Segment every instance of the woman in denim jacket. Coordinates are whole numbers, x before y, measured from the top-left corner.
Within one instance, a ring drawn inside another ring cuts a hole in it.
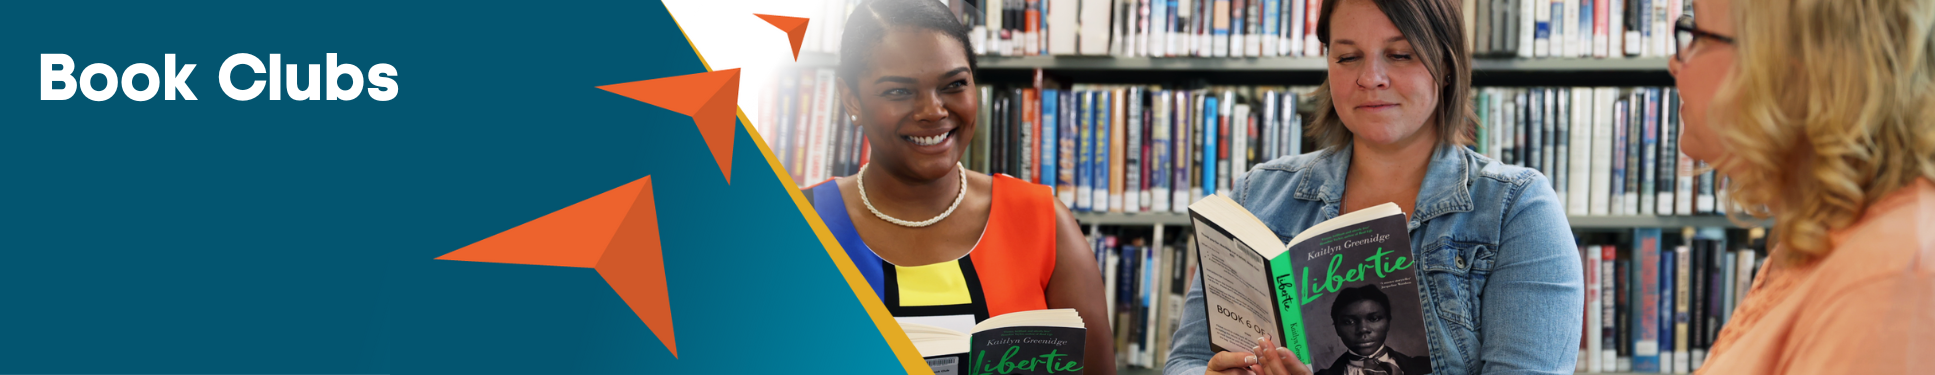
[[[1328,79],[1315,94],[1320,112],[1309,131],[1323,147],[1322,151],[1281,158],[1260,165],[1236,181],[1231,198],[1251,211],[1285,241],[1313,225],[1345,213],[1387,202],[1396,202],[1407,215],[1413,257],[1418,262],[1431,372],[1435,374],[1570,374],[1574,369],[1583,317],[1582,269],[1571,230],[1548,179],[1534,170],[1502,164],[1466,149],[1475,125],[1470,114],[1470,64],[1457,0],[1324,0],[1316,32],[1327,49]],[[1260,355],[1241,352],[1211,353],[1200,277],[1192,283],[1164,373],[1168,375],[1221,374],[1310,374],[1310,369],[1274,343],[1259,342]]]

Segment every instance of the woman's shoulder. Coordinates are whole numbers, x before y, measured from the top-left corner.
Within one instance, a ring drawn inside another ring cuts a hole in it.
[[[1831,232],[1835,249],[1823,261],[1824,268],[1846,277],[1850,284],[1861,284],[1860,280],[1883,276],[1908,274],[1935,275],[1935,184],[1926,179],[1919,179],[1914,183],[1903,187],[1879,199],[1852,225]]]
[[[1549,178],[1539,171],[1528,167],[1504,163],[1468,148],[1460,147],[1460,152],[1469,161],[1468,165],[1472,166],[1473,175],[1479,183],[1485,182],[1515,186],[1529,185],[1540,182],[1550,184]]]
[[[1309,169],[1322,160],[1326,160],[1334,151],[1330,149],[1320,149],[1320,150],[1294,155],[1282,156],[1259,164],[1251,169],[1256,172],[1269,171],[1281,172],[1294,174]]]

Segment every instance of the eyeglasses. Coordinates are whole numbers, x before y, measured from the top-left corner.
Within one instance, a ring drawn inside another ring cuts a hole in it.
[[[1677,47],[1674,59],[1684,62],[1684,58],[1690,47],[1701,38],[1706,38],[1729,44],[1734,44],[1734,38],[1698,29],[1692,15],[1682,15],[1676,20],[1674,37]]]

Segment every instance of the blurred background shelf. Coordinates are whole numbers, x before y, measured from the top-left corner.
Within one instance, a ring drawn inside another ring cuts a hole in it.
[[[1011,82],[1032,80],[1033,69],[1041,69],[1048,75],[1067,82],[1094,83],[1149,83],[1169,81],[1198,81],[1210,84],[1269,84],[1312,85],[1322,83],[1327,67],[1324,59],[1305,57],[1175,57],[1171,58],[1084,56],[981,56],[978,60],[981,80],[992,82]],[[1472,64],[1474,84],[1484,86],[1522,86],[1549,85],[1559,81],[1578,86],[1666,86],[1674,83],[1667,71],[1667,60],[1662,58],[1578,59],[1555,58],[1543,59],[1474,58]]]
[[[1048,75],[1065,83],[1121,83],[1200,82],[1210,84],[1269,84],[1314,85],[1322,82],[1327,68],[1325,59],[1306,57],[1122,57],[1099,56],[978,56],[979,79],[988,82],[1023,82],[1032,80],[1034,69],[1041,69]],[[1667,73],[1667,58],[1614,58],[1604,59],[1562,58],[1521,59],[1513,58],[1474,58],[1472,62],[1474,84],[1484,86],[1525,86],[1548,85],[1559,82],[1574,86],[1671,86],[1674,79]],[[807,67],[836,67],[839,57],[830,53],[802,52],[795,65]]]
[[[1616,229],[1649,228],[1711,227],[1746,228],[1750,227],[1737,225],[1724,216],[1672,216],[1641,215],[1637,216],[1568,216],[1568,221],[1574,229]],[[1078,222],[1085,225],[1153,225],[1158,224],[1174,226],[1189,225],[1190,220],[1187,214],[1177,213],[1121,213],[1077,212],[1073,214]]]

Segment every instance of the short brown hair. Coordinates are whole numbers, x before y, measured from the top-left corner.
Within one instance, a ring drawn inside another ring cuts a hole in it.
[[[1458,0],[1369,0],[1379,8],[1414,47],[1439,86],[1438,104],[1434,112],[1438,134],[1440,143],[1463,145],[1471,143],[1477,126],[1471,102],[1471,59],[1465,43],[1465,35]],[[1317,101],[1317,116],[1306,132],[1323,148],[1340,147],[1352,141],[1352,134],[1340,120],[1331,98],[1330,82],[1326,80],[1313,95]],[[1330,42],[1330,20],[1339,0],[1324,0],[1321,6],[1316,31],[1318,39],[1327,46]]]

